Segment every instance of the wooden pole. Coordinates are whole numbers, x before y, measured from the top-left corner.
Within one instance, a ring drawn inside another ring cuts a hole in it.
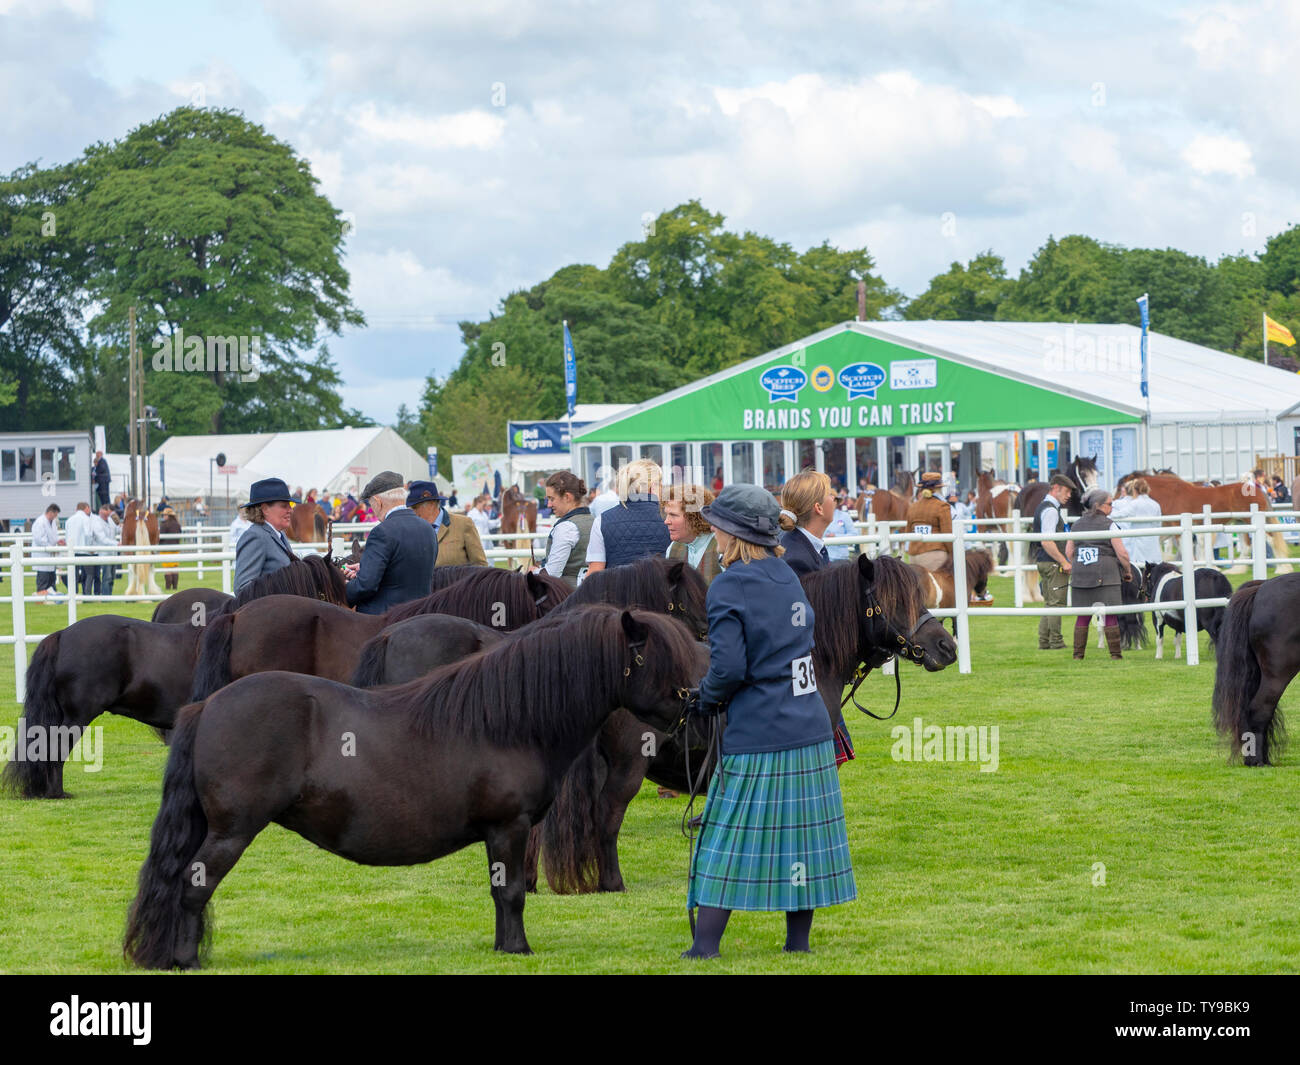
[[[129,310],[129,340],[128,363],[129,401],[128,426],[130,461],[130,496],[136,499],[138,490],[137,477],[137,415],[136,411],[137,397],[135,348],[136,344],[136,309],[133,305]]]

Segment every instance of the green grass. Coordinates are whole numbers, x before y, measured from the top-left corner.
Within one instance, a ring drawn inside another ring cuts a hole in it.
[[[684,904],[687,849],[677,827],[684,800],[660,799],[649,785],[631,806],[621,841],[626,894],[560,898],[543,889],[525,908],[532,958],[494,954],[486,856],[481,844],[426,866],[366,869],[333,856],[275,825],[260,836],[216,893],[211,972],[483,972],[487,973],[652,972],[1294,972],[1300,969],[1300,790],[1294,753],[1270,770],[1230,767],[1208,721],[1214,658],[1202,633],[1200,668],[1137,651],[1114,663],[1092,644],[1082,664],[1063,651],[1037,652],[1034,620],[987,618],[972,623],[972,676],[905,668],[899,721],[885,724],[852,715],[858,758],[841,771],[859,899],[817,915],[811,957],[785,957],[779,914],[736,914],[717,962],[694,965],[677,960],[688,941]],[[0,972],[120,973],[122,924],[156,811],[166,750],[136,722],[105,716],[105,764],[97,775],[70,765],[66,783],[76,798],[58,803],[0,799]],[[890,728],[920,715],[927,724],[998,725],[1000,769],[983,774],[974,762],[894,762]],[[894,681],[874,675],[862,689],[873,710],[889,708]],[[29,632],[59,627],[64,609],[30,606]],[[12,699],[12,655],[0,656],[6,722],[19,713]],[[1009,581],[991,582],[1000,604],[1012,602]],[[1096,862],[1105,866],[1105,885],[1094,885]]]

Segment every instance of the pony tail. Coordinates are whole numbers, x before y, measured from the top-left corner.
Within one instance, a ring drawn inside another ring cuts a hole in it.
[[[164,778],[162,804],[152,829],[150,851],[140,871],[137,894],[129,910],[123,948],[124,955],[142,968],[169,969],[177,965],[175,954],[177,939],[186,920],[197,920],[200,954],[204,953],[210,933],[206,925],[206,907],[197,915],[187,915],[183,907],[185,887],[189,881],[190,864],[207,837],[208,825],[194,782],[194,746],[202,705],[191,705],[180,710]]]
[[[1249,719],[1250,705],[1260,685],[1261,671],[1248,637],[1255,597],[1263,582],[1252,581],[1243,584],[1231,598],[1226,608],[1216,647],[1216,674],[1212,700],[1214,724],[1219,734],[1230,741],[1229,762],[1241,757],[1243,736],[1252,729]],[[1280,715],[1275,712],[1264,737],[1255,736],[1256,747],[1265,752],[1270,749],[1280,725]]]
[[[232,648],[235,614],[231,612],[223,614],[214,619],[210,619],[200,641],[199,653],[192,683],[190,702],[200,702],[231,682],[230,656]]]
[[[374,687],[383,684],[386,670],[386,661],[389,637],[387,632],[381,632],[363,645],[355,671],[348,683],[353,687],[360,688]]]
[[[30,726],[42,728],[46,735],[57,735],[50,728],[67,724],[67,716],[58,697],[56,685],[56,671],[60,632],[56,631],[41,641],[34,654],[26,676],[26,693],[18,728],[24,730]],[[0,790],[10,791],[24,798],[65,798],[66,794],[63,789],[63,762],[48,749],[44,760],[27,759],[10,761],[5,767],[0,782]]]
[[[569,768],[541,826],[541,848],[546,878],[551,890],[557,894],[579,894],[596,892],[599,885],[598,861],[600,850],[596,810],[597,798],[604,786],[608,768],[598,748],[598,740],[593,740]]]

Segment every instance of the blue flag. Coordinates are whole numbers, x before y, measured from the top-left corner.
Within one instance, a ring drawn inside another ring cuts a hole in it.
[[[1141,334],[1141,395],[1145,398],[1149,397],[1148,384],[1148,339],[1149,317],[1148,294],[1145,294],[1136,301],[1139,307],[1142,333]]]
[[[563,341],[565,376],[565,392],[569,419],[574,416],[577,396],[576,367],[576,357],[567,321],[563,325]]]

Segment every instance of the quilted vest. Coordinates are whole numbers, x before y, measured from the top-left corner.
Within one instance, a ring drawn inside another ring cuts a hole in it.
[[[1055,530],[1058,535],[1063,531],[1067,516],[1063,507],[1057,507],[1050,498],[1045,498],[1035,510],[1031,527],[1031,532],[1040,534],[1044,532],[1042,525],[1042,517],[1048,508],[1059,510],[1059,516]],[[1034,549],[1034,563],[1045,562],[1055,562],[1054,558],[1048,554],[1042,546],[1046,541],[1036,541]],[[1054,538],[1052,540],[1063,555],[1065,550],[1066,538]]]
[[[663,556],[672,542],[661,513],[658,498],[631,501],[605,511],[601,516],[601,531],[604,542],[607,568],[627,564],[648,556]]]
[[[578,575],[586,565],[586,557],[591,527],[594,519],[587,507],[579,507],[569,512],[553,524],[551,534],[548,538],[546,554],[549,558],[554,532],[561,522],[570,521],[578,528],[579,537],[570,554],[560,578],[572,588],[576,588]]]

